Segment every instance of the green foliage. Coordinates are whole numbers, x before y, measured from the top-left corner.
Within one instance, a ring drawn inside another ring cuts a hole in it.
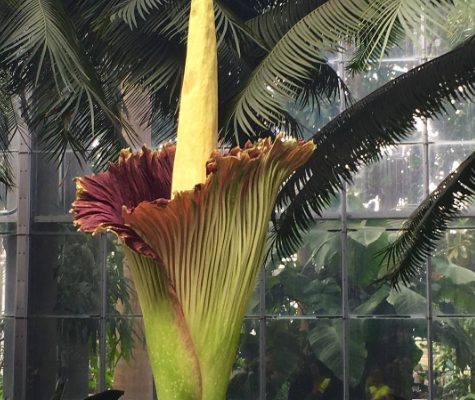
[[[330,322],[315,324],[315,328],[309,332],[308,340],[315,354],[320,361],[324,363],[326,367],[330,369],[334,375],[343,381],[343,348],[344,344],[343,335],[343,321],[339,320],[334,320]],[[362,321],[357,321],[350,326],[349,358],[350,360],[350,386],[357,386],[361,380],[363,375],[367,353],[362,329],[363,325]]]
[[[343,335],[341,277],[341,221],[326,221],[319,224],[305,236],[304,244],[299,252],[275,265],[270,263],[266,267],[266,309],[268,314],[284,315],[291,319],[281,320],[269,320],[266,334],[268,345],[266,357],[268,399],[287,399],[296,395],[297,387],[303,388],[318,379],[331,379],[329,389],[337,399],[343,393],[338,389],[343,377]],[[349,322],[350,385],[353,396],[364,396],[366,382],[371,370],[377,368],[383,371],[385,379],[403,398],[410,398],[413,368],[419,363],[423,354],[419,343],[426,334],[425,325],[411,319],[371,318],[357,319],[352,317]],[[387,246],[392,235],[388,235],[386,221],[362,221],[351,226],[359,229],[349,231],[347,250],[348,259],[350,313],[359,316],[384,316],[425,314],[427,307],[425,299],[425,283],[418,282],[404,292],[396,292],[387,285],[377,286],[371,284],[385,271],[380,266],[380,259],[372,259],[371,255]],[[252,394],[252,385],[257,385],[257,376],[250,372],[252,363],[258,360],[258,344],[255,327],[251,322],[246,322],[242,335],[240,354],[241,364],[235,364],[236,374],[231,381],[236,383],[240,376],[241,390],[234,389],[233,394],[228,393],[228,399],[255,398],[257,390]],[[417,302],[417,310],[409,307],[413,301]],[[296,398],[305,398],[301,392]],[[314,377],[308,372],[313,369]]]
[[[295,252],[302,244],[302,234],[312,226],[315,214],[320,215],[331,201],[333,195],[341,190],[345,182],[349,182],[362,165],[371,163],[381,158],[381,150],[406,138],[412,133],[416,117],[430,118],[444,112],[448,101],[470,100],[473,91],[475,38],[471,38],[455,50],[401,75],[350,107],[315,134],[313,138],[318,147],[306,164],[289,179],[280,192],[277,202],[278,209],[282,211],[275,225],[272,242],[281,258]],[[416,269],[413,265],[420,265],[419,261],[427,256],[431,244],[426,241],[442,228],[440,223],[430,225],[430,232],[417,225],[425,222],[424,213],[428,208],[437,209],[445,205],[446,214],[430,214],[433,220],[449,220],[457,210],[450,213],[448,205],[461,202],[452,195],[460,190],[462,198],[471,192],[471,165],[473,161],[470,157],[458,171],[465,179],[459,182],[453,173],[443,184],[446,196],[440,196],[442,189],[421,205],[418,219],[411,220],[405,227],[405,232],[387,255],[390,265],[396,259],[403,261],[407,255],[406,267],[399,269],[408,272],[407,276]],[[404,252],[409,243],[414,245],[411,252]],[[425,88],[422,92],[414,91],[415,85]],[[421,238],[415,246],[414,234]]]
[[[58,265],[55,271],[55,277],[58,282],[58,291],[56,307],[56,312],[61,315],[85,315],[100,309],[102,302],[100,283],[102,280],[103,244],[97,237],[79,234],[80,235],[65,235],[58,256]],[[106,333],[107,357],[106,361],[108,374],[107,387],[112,389],[114,367],[122,357],[128,362],[132,359],[132,351],[134,347],[134,334],[140,334],[133,331],[133,319],[122,316],[117,309],[118,304],[124,308],[124,313],[130,314],[129,284],[128,279],[124,277],[123,264],[124,255],[122,247],[118,243],[117,239],[110,237],[107,241],[107,248],[109,252],[107,260],[107,288],[108,292]],[[97,349],[100,337],[100,328],[98,323],[95,319],[84,318],[80,319],[64,319],[58,325],[63,342],[66,346],[80,342],[89,344],[90,380],[91,389],[97,387],[100,379]]]

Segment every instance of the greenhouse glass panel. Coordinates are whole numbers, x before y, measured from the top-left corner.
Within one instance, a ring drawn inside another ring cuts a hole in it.
[[[303,128],[302,135],[305,140],[308,140],[322,128],[334,118],[340,114],[341,107],[340,100],[338,93],[335,93],[335,97],[331,101],[319,99],[310,100],[306,102],[300,102],[296,104],[289,102],[288,107],[289,112],[292,117],[302,124]],[[331,62],[327,64],[336,72],[338,72],[338,62]]]
[[[429,189],[431,192],[436,189],[439,184],[444,180],[447,175],[456,170],[463,161],[475,151],[475,141],[465,142],[464,141],[447,143],[441,142],[429,146]],[[469,206],[470,211],[468,213],[473,215],[473,204]]]
[[[473,371],[475,370],[475,350],[474,346],[475,322],[475,318],[466,318],[436,318],[432,324],[432,329],[434,333],[433,348],[433,357],[435,384],[435,394],[434,399],[439,400],[463,400],[475,397],[475,383]]]
[[[348,190],[348,212],[356,217],[362,212],[367,213],[382,214],[383,217],[388,217],[388,213],[394,218],[403,218],[408,216],[424,198],[423,164],[422,145],[401,145],[386,149],[386,155],[381,161],[362,168],[353,178],[353,183]]]
[[[431,258],[432,268],[432,301],[434,312],[438,315],[475,315],[475,231],[472,229],[450,229],[438,243],[436,248]]]
[[[399,61],[387,60],[383,60],[380,65],[376,64],[372,64],[369,66],[367,71],[356,74],[353,76],[349,75],[346,79],[346,83],[350,89],[350,92],[356,100],[360,100],[392,80],[411,69],[415,67],[418,63],[418,59],[414,58],[408,58],[410,59]]]
[[[130,270],[128,267],[123,248],[120,244],[116,236],[112,234],[108,234],[106,243],[107,263],[107,307],[106,314],[111,317],[119,315],[142,315],[137,295]]]
[[[304,238],[304,244],[298,252],[290,257],[274,263],[270,263],[266,268],[266,309],[269,314],[292,316],[307,315],[342,315],[342,300],[341,277],[342,273],[341,254],[341,223],[337,221],[326,221],[317,223],[315,228],[306,234]]]
[[[16,276],[15,272],[16,264],[16,243],[17,245],[16,235],[0,235],[0,280],[1,284],[0,287],[0,312],[2,316],[14,316],[15,298],[15,284]]]
[[[414,374],[419,374],[419,380],[426,376],[429,368],[427,346],[427,324],[425,319],[381,319],[349,320],[349,356],[351,399],[379,398],[375,394],[383,397],[392,394],[404,399],[417,399],[421,391],[427,395],[428,387],[427,383],[416,388],[414,384],[416,379]]]
[[[474,140],[475,122],[475,106],[473,103],[464,101],[457,101],[453,100],[451,104],[446,106],[447,113],[435,119],[427,121],[428,135],[430,141],[438,142],[449,141],[470,141]]]
[[[86,318],[39,318],[31,317],[29,322],[28,331],[29,338],[28,345],[28,364],[26,392],[28,398],[42,400],[50,400],[55,394],[57,389],[65,385],[62,399],[73,400],[81,400],[97,391],[98,385],[96,369],[99,364],[98,342],[100,335],[100,325],[98,319]]]
[[[32,197],[33,203],[34,216],[42,221],[50,222],[53,216],[63,216],[66,220],[70,220],[69,211],[71,208],[71,204],[75,199],[76,187],[73,178],[85,175],[90,175],[93,170],[92,166],[83,160],[79,160],[70,152],[66,153],[64,161],[59,164],[48,161],[49,154],[41,152],[33,154],[33,166],[34,192]]]
[[[313,320],[306,319],[276,320],[268,322],[266,336],[267,345],[266,356],[266,391],[268,400],[279,400],[283,399],[296,400],[318,397],[339,400],[343,399],[343,325],[341,319],[323,319]]]
[[[239,345],[229,382],[226,400],[259,400],[260,396],[260,338],[260,324],[258,319],[249,318],[245,318],[241,332]]]
[[[352,315],[360,316],[377,315],[399,315],[423,317],[427,312],[426,296],[427,286],[425,280],[425,271],[420,271],[417,277],[411,280],[411,284],[407,287],[402,285],[399,291],[394,289],[387,283],[381,283],[377,281],[385,276],[387,270],[381,263],[383,259],[381,253],[396,237],[399,233],[394,230],[387,230],[385,226],[389,225],[386,220],[361,221],[359,230],[352,230],[348,233],[347,262],[348,269],[349,311]]]
[[[31,258],[29,296],[30,315],[42,316],[44,315],[99,316],[102,302],[101,289],[102,259],[101,237],[78,233],[69,225],[51,225],[55,233],[34,234],[31,238]],[[43,224],[44,229],[49,224]]]

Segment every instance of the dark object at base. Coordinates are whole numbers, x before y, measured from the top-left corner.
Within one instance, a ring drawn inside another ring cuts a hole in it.
[[[118,390],[109,390],[104,392],[96,394],[85,399],[83,400],[116,400],[120,398],[124,393],[124,391]]]

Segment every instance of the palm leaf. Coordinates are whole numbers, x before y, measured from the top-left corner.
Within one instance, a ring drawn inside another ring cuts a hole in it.
[[[455,0],[455,6],[453,11],[449,15],[447,21],[447,29],[450,33],[450,41],[453,46],[465,40],[475,33],[475,3],[471,1]]]
[[[340,50],[339,42],[347,42],[362,35],[366,38],[368,33],[377,29],[378,34],[371,39],[370,51],[363,53],[364,59],[371,60],[375,54],[383,54],[388,45],[394,45],[400,37],[400,25],[406,32],[411,29],[412,23],[423,14],[426,23],[440,20],[441,11],[433,4],[427,10],[423,7],[428,5],[426,0],[391,0],[392,8],[373,5],[373,2],[365,0],[332,0],[321,5],[303,17],[289,29],[275,44],[270,52],[255,69],[248,79],[241,92],[237,97],[228,114],[225,127],[236,132],[240,126],[249,136],[252,136],[252,126],[249,121],[264,125],[260,120],[265,120],[267,124],[278,126],[285,118],[285,109],[288,101],[296,101],[306,83],[311,79],[312,71],[316,71],[318,65],[326,62],[325,52],[335,53]],[[281,32],[278,28],[272,29],[267,26],[268,31],[265,36],[268,41],[275,42],[285,30],[285,25]],[[303,15],[306,9],[301,8]],[[295,15],[296,19],[301,15]]]
[[[234,12],[231,8],[226,5],[224,1],[220,0],[215,0],[216,29],[219,35],[218,50],[223,40],[232,41],[235,49],[240,56],[241,54],[240,48],[242,43],[253,42],[266,51],[268,51],[268,46],[256,35],[254,33]]]
[[[387,49],[395,47],[407,36],[420,48],[418,37],[424,37],[430,41],[433,34],[439,35],[434,31],[438,29],[443,32],[447,32],[445,28],[447,16],[453,11],[453,0],[443,0],[436,3],[432,0],[373,0],[365,13],[363,20],[364,22],[357,35],[357,45],[348,67],[353,72],[366,69],[368,62],[377,62],[381,60]]]
[[[254,34],[263,40],[268,46],[272,46],[279,42],[286,33],[297,23],[304,17],[329,0],[291,0],[284,3],[280,4],[266,12],[262,13],[246,22],[246,24]]]
[[[70,115],[76,116],[75,110],[80,109],[83,104],[87,104],[86,113],[89,119],[86,130],[79,139],[65,131],[54,140],[63,140],[63,142],[52,147],[62,157],[67,146],[70,145],[79,152],[85,152],[84,143],[92,142],[95,134],[109,136],[106,140],[120,144],[122,131],[129,136],[130,141],[134,141],[134,133],[127,125],[121,126],[122,122],[119,110],[110,107],[110,101],[107,97],[103,83],[91,61],[92,54],[97,49],[89,49],[90,54],[85,51],[81,45],[81,39],[88,37],[87,33],[77,37],[74,25],[66,11],[64,3],[58,0],[26,0],[20,9],[13,12],[7,23],[2,28],[0,48],[12,67],[14,80],[20,83],[22,92],[33,92],[37,99],[42,99],[42,103],[33,101],[29,106],[29,114],[35,126],[41,126],[41,118],[48,119],[47,125],[54,119],[57,126]],[[95,124],[98,119],[107,119],[107,125],[114,129],[105,130]],[[89,140],[82,140],[86,134]],[[94,114],[101,113],[100,117]]]
[[[386,146],[394,145],[402,139],[409,136],[413,129],[416,117],[430,118],[445,111],[446,104],[451,100],[467,100],[473,92],[475,81],[475,36],[454,50],[422,65],[395,79],[374,92],[348,109],[324,127],[312,138],[318,147],[307,163],[288,180],[281,191],[277,200],[277,210],[282,213],[275,224],[270,248],[275,246],[279,255],[293,254],[300,245],[302,232],[307,231],[314,221],[314,213],[319,214],[327,207],[333,196],[341,190],[344,182],[351,182],[352,174],[356,173],[361,165],[372,163],[380,158]]]
[[[400,235],[393,243],[381,252],[384,256],[383,263],[388,266],[388,272],[382,281],[390,281],[392,285],[397,287],[400,280],[407,285],[410,280],[427,260],[437,245],[437,241],[444,236],[448,228],[448,224],[464,210],[474,198],[475,192],[475,151],[454,171],[447,176],[439,185],[419,206],[403,224]],[[470,91],[472,97],[475,93]]]
[[[10,162],[10,143],[13,136],[20,133],[21,122],[18,119],[12,99],[12,95],[8,87],[8,76],[4,71],[0,71],[0,183],[4,184],[8,189],[12,189],[14,186],[14,178]]]
[[[118,18],[122,19],[132,28],[138,28],[137,19],[137,13],[144,21],[146,18],[146,14],[150,14],[153,9],[159,9],[164,3],[160,0],[125,0],[115,6],[116,11],[111,10],[112,12],[111,19]]]

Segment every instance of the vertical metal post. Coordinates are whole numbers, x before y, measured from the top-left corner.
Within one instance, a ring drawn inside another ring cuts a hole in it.
[[[433,318],[432,295],[432,268],[431,257],[429,256],[427,261],[426,274],[426,297],[427,307],[426,311],[427,325],[427,329],[428,373],[428,397],[430,400],[434,400],[436,396],[434,384],[433,355],[433,339],[432,324]],[[423,162],[424,184],[424,196],[427,197],[430,193],[429,149],[428,123],[427,119],[423,119],[423,129],[422,133],[423,137]],[[427,62],[427,54],[426,50],[427,46],[426,40],[423,35],[421,39],[422,49],[422,56],[420,62],[421,64]]]
[[[31,174],[31,143],[30,136],[24,132],[20,139],[19,158],[18,194],[17,247],[15,298],[14,323],[14,368],[12,389],[14,400],[26,400],[27,368],[27,348],[28,308],[28,283],[30,224],[31,215],[30,200]]]
[[[101,250],[102,256],[101,275],[102,283],[101,287],[102,301],[100,313],[100,342],[99,346],[100,368],[100,392],[107,390],[106,383],[106,369],[107,347],[107,319],[106,321],[107,314],[108,292],[107,278],[108,267],[107,260],[108,252],[107,233],[101,233]]]
[[[347,227],[348,223],[347,218],[347,186],[345,182],[341,191],[341,220],[342,224],[341,231],[342,282],[342,302],[343,308],[342,310],[343,324],[343,388],[344,400],[349,400],[349,378],[350,374],[349,353],[349,307],[348,294],[349,290],[348,283],[347,254]],[[338,74],[343,81],[345,77],[345,68],[343,55],[341,52],[338,67]],[[342,112],[346,109],[345,102],[345,96],[342,85],[340,83],[340,112]]]
[[[429,386],[428,391],[429,395],[429,399],[435,399],[434,382],[433,359],[433,339],[432,324],[433,318],[432,295],[432,270],[431,257],[429,257],[427,261],[426,276],[426,290],[427,312],[427,339],[428,361],[428,366],[429,370],[428,375]],[[423,158],[424,180],[424,194],[426,198],[430,192],[429,185],[430,180],[429,169],[429,145],[427,120],[423,120]]]
[[[259,385],[260,389],[260,394],[259,396],[260,400],[266,400],[266,303],[265,305],[266,292],[265,266],[263,266],[260,272],[259,280],[260,300],[260,318],[259,322],[260,326],[259,333],[259,375],[260,381]]]

